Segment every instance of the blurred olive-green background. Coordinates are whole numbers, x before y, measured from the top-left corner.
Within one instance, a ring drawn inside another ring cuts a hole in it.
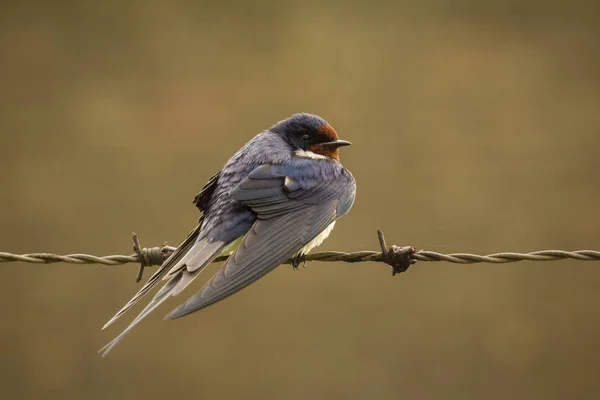
[[[377,249],[376,228],[384,229],[389,242],[445,252],[488,252],[600,248],[600,5],[591,1],[368,1],[284,1],[165,2],[153,1],[4,2],[0,7],[0,251],[111,254],[131,254],[130,231],[138,232],[144,246],[181,242],[200,216],[190,201],[206,181],[247,139],[293,112],[314,112],[326,118],[353,147],[342,149],[342,160],[359,182],[356,204],[321,249],[353,251]],[[0,390],[4,399],[212,398],[217,399],[506,399],[591,399],[600,396],[600,263],[569,262],[465,265],[421,262],[395,279],[384,264],[313,263],[297,272],[284,266],[228,300],[183,319],[166,322],[161,317],[201,286],[215,266],[183,295],[172,300],[142,324],[104,360],[95,354],[134,314],[104,332],[99,329],[140,286],[134,283],[137,266],[2,264],[3,288],[0,297]]]

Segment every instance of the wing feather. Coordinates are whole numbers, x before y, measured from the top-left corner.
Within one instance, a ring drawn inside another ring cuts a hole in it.
[[[354,201],[355,183],[351,175],[340,166],[336,171],[318,171],[311,176],[314,170],[310,170],[302,176],[302,164],[296,168],[286,168],[279,165],[264,165],[255,169],[252,173],[229,193],[233,198],[252,208],[257,214],[257,220],[238,248],[220,269],[215,276],[208,281],[201,290],[166,316],[167,319],[174,319],[202,309],[223,299],[245,287],[262,277],[299,251],[316,237],[333,222],[348,211]],[[322,168],[335,168],[339,165],[321,163]],[[332,175],[338,179],[333,181],[329,179]]]
[[[247,286],[268,273],[293,255],[305,245],[313,239],[335,219],[336,202],[333,202],[325,208],[314,206],[306,210],[297,211],[276,219],[260,220],[255,223],[255,228],[250,231],[238,249],[221,268],[213,278],[196,294],[169,314],[166,318],[171,319],[180,317],[201,309],[217,302]]]

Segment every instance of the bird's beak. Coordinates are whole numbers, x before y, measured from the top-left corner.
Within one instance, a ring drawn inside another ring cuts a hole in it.
[[[338,147],[348,146],[351,145],[351,142],[343,140],[338,140],[329,142],[321,143],[321,145],[325,146],[329,146],[337,148]]]

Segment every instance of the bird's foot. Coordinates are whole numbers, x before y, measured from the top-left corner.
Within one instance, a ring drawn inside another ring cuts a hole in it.
[[[293,256],[291,264],[293,269],[295,270],[299,270],[298,269],[301,264],[305,269],[308,261],[304,260],[304,255],[300,253],[297,253],[297,254]]]

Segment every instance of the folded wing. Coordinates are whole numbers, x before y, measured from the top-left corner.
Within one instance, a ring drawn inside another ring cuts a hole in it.
[[[171,319],[180,317],[199,310],[217,302],[242,289],[265,275],[300,250],[339,217],[348,212],[354,200],[355,184],[352,175],[335,162],[319,162],[317,169],[314,162],[309,164],[303,161],[294,161],[286,165],[264,165],[257,168],[230,193],[233,198],[252,208],[257,214],[257,220],[240,245],[214,277],[210,279],[200,291],[170,313],[166,318]]]

